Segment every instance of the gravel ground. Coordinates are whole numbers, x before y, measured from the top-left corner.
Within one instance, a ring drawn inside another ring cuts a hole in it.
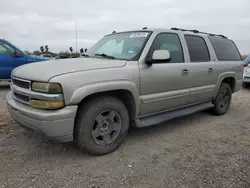
[[[134,187],[138,188],[157,187],[188,187],[192,188],[199,187],[223,187],[227,188],[234,187],[246,188],[250,187],[250,118],[249,113],[250,91],[242,90],[234,95],[231,107],[227,114],[221,117],[213,116],[205,112],[198,113],[193,115],[171,121],[157,126],[141,129],[135,129],[131,130],[128,137],[123,145],[116,151],[110,154],[99,157],[93,157],[78,151],[72,143],[66,144],[44,143],[40,137],[32,134],[20,128],[12,121],[6,113],[0,113],[1,123],[6,125],[0,133],[0,187],[39,187],[43,188],[48,187],[55,187],[112,188],[119,187],[123,188]],[[6,111],[3,100],[0,107],[3,107],[0,111]]]

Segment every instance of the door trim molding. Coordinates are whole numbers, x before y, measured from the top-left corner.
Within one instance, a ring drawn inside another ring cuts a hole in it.
[[[158,101],[170,99],[180,97],[196,94],[207,92],[214,91],[215,87],[216,89],[216,84],[212,84],[210,85],[203,86],[188,88],[189,89],[184,89],[171,91],[156,93],[151,94],[143,95],[140,97],[142,101],[144,104]]]
[[[149,94],[145,95],[142,95],[141,98],[143,102],[144,103],[148,103],[164,100],[178,97],[187,96],[189,95],[189,89],[180,89],[182,90],[177,90],[165,92]]]

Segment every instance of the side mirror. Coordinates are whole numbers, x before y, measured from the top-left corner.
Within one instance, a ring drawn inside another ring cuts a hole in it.
[[[146,58],[146,63],[150,65],[152,65],[154,63],[159,63],[169,61],[171,60],[171,58],[170,54],[168,50],[155,50],[153,53],[152,57],[151,57],[147,59]]]
[[[20,52],[16,51],[14,51],[14,57],[18,58],[19,57],[23,57],[23,56]]]

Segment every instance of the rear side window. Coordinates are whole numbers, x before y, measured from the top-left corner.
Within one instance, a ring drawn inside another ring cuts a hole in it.
[[[223,38],[213,37],[209,37],[210,40],[212,44],[216,54],[218,60],[221,61],[241,61],[241,56],[239,52],[237,47],[236,46],[233,41]]]
[[[205,41],[202,37],[190,35],[185,35],[185,39],[187,44],[190,56],[191,63],[192,62],[203,62],[210,61],[210,56],[207,45],[206,45]]]

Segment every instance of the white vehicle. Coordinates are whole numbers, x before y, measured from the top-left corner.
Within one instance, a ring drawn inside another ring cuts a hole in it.
[[[243,62],[244,67],[243,82],[243,87],[246,88],[250,88],[250,56],[248,56]]]

